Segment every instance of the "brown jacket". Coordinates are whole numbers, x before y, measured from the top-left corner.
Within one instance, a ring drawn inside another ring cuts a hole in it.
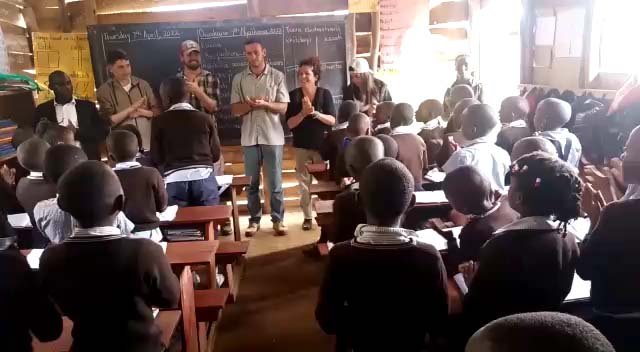
[[[417,135],[409,133],[405,133],[401,134],[392,134],[391,136],[396,142],[398,146],[398,155],[397,160],[404,164],[406,166],[413,176],[416,190],[422,190],[423,177],[426,173],[429,166],[426,146],[425,142],[419,137]]]

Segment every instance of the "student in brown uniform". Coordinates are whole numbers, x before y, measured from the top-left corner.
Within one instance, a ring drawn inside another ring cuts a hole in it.
[[[511,167],[511,185],[508,196],[510,206],[521,215],[521,219],[496,231],[492,239],[488,241],[480,251],[479,261],[467,264],[460,269],[470,281],[469,290],[464,299],[464,314],[469,334],[494,319],[516,313],[557,310],[571,289],[579,252],[574,235],[567,231],[567,222],[580,216],[580,198],[582,190],[582,182],[572,167],[558,158],[539,152],[520,157]]]
[[[320,152],[322,159],[329,162],[329,171],[332,179],[336,180],[336,164],[338,155],[342,147],[343,142],[347,134],[347,129],[349,118],[358,112],[358,106],[356,102],[349,100],[345,100],[339,107],[336,119],[337,121],[336,125],[334,125],[333,130],[326,135],[323,141]]]
[[[435,156],[439,151],[443,144],[444,132],[447,124],[442,117],[444,113],[443,106],[440,101],[433,99],[429,99],[422,102],[415,114],[416,120],[418,122],[423,123],[423,127],[419,134],[427,146],[427,154],[434,159],[429,161],[433,162],[435,160]]]
[[[383,144],[384,148],[384,157],[388,157],[390,158],[397,159],[398,153],[398,147],[397,143],[393,138],[389,136],[384,134],[381,134],[374,137],[378,138]]]
[[[538,151],[546,153],[557,157],[557,152],[553,144],[546,139],[541,137],[537,137],[527,137],[522,139],[515,143],[512,149],[511,155],[510,155],[512,162],[514,162],[521,157],[528,154]]]
[[[459,244],[453,236],[448,237],[448,270],[450,274],[455,273],[459,264],[470,261],[477,261],[482,247],[486,242],[492,238],[495,231],[517,220],[520,216],[509,205],[507,200],[492,190],[491,183],[473,166],[463,166],[448,174],[445,178],[443,184],[443,190],[453,209],[462,214],[468,216],[469,220],[459,233]]]
[[[4,212],[0,212],[0,312],[0,345],[3,351],[22,352],[32,352],[32,335],[42,342],[52,341],[59,337],[62,331],[62,320],[60,314],[41,286],[37,277],[37,273],[30,268],[25,256],[21,254],[17,246],[17,240]]]
[[[525,98],[518,96],[511,96],[503,100],[499,112],[499,116],[503,127],[498,135],[496,144],[504,149],[509,153],[511,153],[514,144],[521,139],[531,136],[532,132],[529,126],[527,126],[526,120],[529,113],[529,104]]]
[[[633,195],[620,201],[610,203],[603,210],[596,228],[586,237],[581,245],[581,255],[577,269],[578,273],[583,279],[591,281],[591,300],[595,313],[594,323],[611,341],[619,352],[637,351],[640,344],[640,339],[637,332],[640,327],[640,319],[637,314],[640,310],[640,284],[636,279],[640,273],[640,268],[637,264],[640,253],[640,241],[638,237],[640,223],[637,219],[640,209],[640,200]],[[623,161],[623,173],[625,182],[631,185],[640,184],[640,128],[635,128],[630,135],[625,148],[626,152]]]
[[[413,231],[400,228],[401,218],[412,202],[414,186],[412,176],[405,166],[392,159],[386,158],[377,161],[365,169],[360,185],[360,194],[368,222],[357,227],[355,239],[337,244],[330,252],[329,259],[316,310],[316,318],[325,333],[336,335],[336,351],[423,351],[427,335],[434,337],[447,318],[448,312],[447,281],[444,265],[438,252],[433,246],[416,242]]]
[[[362,113],[356,113],[349,118],[349,122],[346,131],[346,136],[343,140],[336,159],[335,182],[344,185],[345,181],[344,178],[348,179],[351,177],[346,167],[345,156],[345,152],[352,140],[358,137],[371,135],[371,125],[369,117]]]
[[[118,229],[112,226],[118,213],[124,209],[124,195],[117,176],[108,166],[101,162],[89,161],[81,164],[67,172],[58,183],[60,208],[71,214],[79,225],[64,242],[46,249],[41,257],[40,270],[45,287],[63,314],[74,322],[72,351],[117,351],[154,352],[162,350],[161,332],[154,322],[152,307],[165,308],[177,307],[179,300],[179,283],[159,245],[147,239],[125,237]]]
[[[135,160],[139,149],[137,138],[133,133],[123,130],[113,130],[107,140],[110,158],[116,162],[114,171],[120,180],[126,200],[124,213],[135,225],[132,236],[149,238],[157,242],[162,241],[162,234],[159,228],[159,220],[155,212],[162,212],[167,208],[168,198],[164,181],[157,169],[143,166]]]
[[[390,101],[388,102],[383,102],[377,105],[375,112],[373,116],[372,121],[373,134],[376,135],[382,134],[389,135],[391,132],[390,122],[391,116],[392,111],[396,104]]]
[[[428,169],[428,159],[426,145],[422,139],[416,135],[410,127],[413,122],[414,111],[410,104],[404,103],[398,103],[392,111],[391,124],[392,131],[391,136],[396,142],[398,146],[398,155],[397,160],[404,164],[410,171],[414,178],[414,183],[417,192],[423,190],[422,187],[423,178]]]
[[[381,141],[375,137],[367,136],[362,136],[354,139],[346,151],[346,166],[355,183],[347,186],[345,190],[336,196],[333,204],[334,224],[334,230],[329,238],[332,243],[336,243],[353,239],[355,230],[358,225],[366,222],[366,218],[359,195],[359,184],[363,171],[372,163],[384,157],[384,147]]]
[[[440,168],[446,163],[451,156],[465,141],[460,130],[462,126],[462,112],[471,105],[480,104],[480,102],[474,99],[466,98],[468,99],[462,99],[455,107],[447,125],[444,131],[443,139],[443,143],[438,152],[435,158],[436,163]]]

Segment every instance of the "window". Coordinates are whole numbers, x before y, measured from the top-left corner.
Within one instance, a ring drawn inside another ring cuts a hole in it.
[[[640,1],[634,0],[597,0],[594,9],[593,35],[592,43],[595,47],[591,55],[597,55],[592,62],[599,63],[594,69],[599,73],[635,73],[640,72],[640,47],[636,42],[634,38],[638,22],[638,13],[640,13]]]

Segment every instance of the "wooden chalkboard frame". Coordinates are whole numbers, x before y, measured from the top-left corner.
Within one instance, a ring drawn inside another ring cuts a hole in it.
[[[317,26],[319,32],[323,30],[320,26],[338,26],[342,37],[335,44],[338,48],[344,46],[344,54],[337,50],[320,50],[319,55],[324,64],[323,57],[337,55],[339,59],[326,64],[339,63],[332,67],[333,79],[328,87],[322,79],[320,85],[330,89],[334,95],[334,99],[338,104],[342,99],[342,90],[348,81],[348,64],[351,60],[353,29],[347,15],[334,16],[304,16],[234,20],[185,22],[175,23],[166,22],[148,23],[116,24],[88,26],[88,35],[95,80],[97,88],[109,78],[106,68],[106,52],[121,44],[131,58],[133,74],[148,81],[157,94],[160,79],[154,73],[164,71],[164,76],[177,72],[178,62],[178,46],[180,41],[188,39],[207,40],[233,37],[233,46],[242,44],[247,37],[255,37],[260,39],[261,35],[252,35],[246,30],[247,26],[257,30],[268,27],[282,26],[282,50],[270,50],[269,43],[265,43],[269,57],[278,57],[273,66],[287,74],[288,89],[291,90],[298,86],[295,82],[295,70],[294,66],[301,57],[295,56],[305,50],[299,50],[294,46],[300,41],[292,40],[289,44],[285,44],[285,38],[293,40],[296,33],[288,33],[289,28]],[[245,58],[235,57],[217,57],[217,52],[211,47],[206,48],[201,41],[204,68],[221,75],[222,108],[217,114],[221,140],[226,145],[238,145],[240,134],[239,127],[240,121],[230,116],[229,107],[224,103],[227,96],[223,89],[230,89],[230,80],[234,73],[240,72],[245,66],[239,65]],[[197,31],[201,29],[224,31],[236,27],[245,29],[238,35],[224,36],[208,38],[201,37]],[[160,53],[139,52],[141,43],[147,43],[155,40]],[[231,59],[233,69],[228,69],[226,62],[221,70],[212,67],[219,63],[221,59]],[[111,39],[115,33],[121,37],[105,45],[104,39],[107,33]],[[151,78],[135,73],[141,71],[140,67],[147,71],[154,71]],[[157,64],[158,59],[175,64],[170,70],[165,65]],[[161,33],[156,33],[152,29],[162,29]],[[205,57],[205,53],[213,52],[212,56]],[[131,40],[132,35],[137,38],[133,44]],[[290,134],[284,122],[285,133]],[[316,52],[319,46],[316,40]],[[178,39],[175,34],[181,33]],[[146,28],[150,31],[142,33]]]

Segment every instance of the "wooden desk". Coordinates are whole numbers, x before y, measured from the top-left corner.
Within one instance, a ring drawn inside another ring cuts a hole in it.
[[[333,223],[333,206],[334,200],[318,200],[314,203],[314,207],[316,214],[316,221],[320,227],[330,227]]]
[[[239,290],[240,282],[244,269],[245,262],[244,257],[248,250],[251,241],[221,241],[216,254],[216,261],[218,265],[224,267],[223,274],[225,278],[225,283],[221,286],[230,288],[229,298],[230,302],[236,302]]]
[[[321,181],[328,181],[330,180],[329,173],[329,169],[326,163],[317,163],[315,164],[307,164],[306,166],[307,170],[316,180]]]
[[[239,242],[242,238],[240,231],[239,212],[237,202],[237,198],[242,192],[245,187],[249,186],[251,180],[251,176],[234,176],[231,186],[231,196],[233,221],[234,235],[234,239]]]
[[[319,183],[310,185],[310,192],[312,195],[316,195],[322,200],[333,200],[342,190],[339,185],[335,184],[335,182],[329,181],[320,181]]]
[[[34,352],[61,352],[70,350],[73,340],[71,333],[73,328],[73,323],[68,317],[63,317],[63,330],[61,335],[57,340],[44,343],[39,341],[35,338],[33,338],[32,346]],[[181,310],[162,310],[164,311],[159,311],[155,319],[155,322],[162,332],[161,339],[164,346],[169,346],[173,334],[181,318]]]
[[[232,207],[227,205],[216,205],[214,206],[204,206],[179,208],[175,219],[169,222],[161,222],[160,227],[164,229],[171,228],[198,227],[203,233],[204,239],[208,241],[215,241],[215,233],[214,229],[216,225],[225,224],[232,216]]]
[[[209,278],[211,284],[210,288],[216,287],[216,253],[219,246],[219,241],[199,241],[175,242],[167,244],[166,256],[174,271],[178,273],[181,272],[184,266],[207,266]]]

